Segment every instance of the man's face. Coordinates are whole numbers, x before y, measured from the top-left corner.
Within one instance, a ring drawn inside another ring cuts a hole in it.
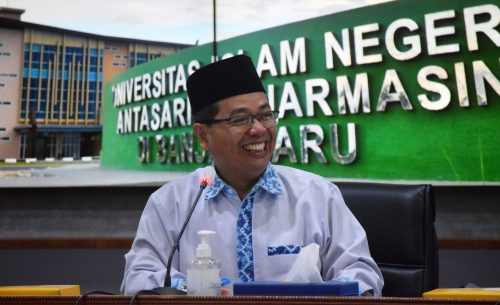
[[[235,126],[227,122],[216,123],[209,126],[202,124],[195,124],[195,132],[203,148],[207,149],[211,152],[218,171],[222,178],[236,177],[257,178],[264,172],[272,156],[276,140],[276,125],[274,120],[263,122],[254,119],[253,124],[244,124],[239,126]],[[225,119],[241,115],[253,115],[271,111],[266,95],[260,91],[255,93],[245,94],[232,97],[222,100],[217,103],[219,110],[214,119]]]

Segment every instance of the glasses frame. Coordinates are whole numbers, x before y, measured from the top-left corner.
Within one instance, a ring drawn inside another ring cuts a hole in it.
[[[233,126],[249,126],[254,124],[257,119],[263,126],[268,122],[273,121],[276,125],[278,121],[279,111],[266,111],[261,113],[253,114],[246,114],[233,116],[228,118],[220,119],[213,119],[200,122],[200,123],[209,125],[212,124],[223,123],[227,123]],[[230,122],[236,118],[247,118],[242,124]],[[272,119],[262,121],[261,118],[271,113],[272,115]]]

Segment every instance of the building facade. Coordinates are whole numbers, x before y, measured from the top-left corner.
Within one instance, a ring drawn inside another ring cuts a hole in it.
[[[106,81],[134,66],[165,55],[171,54],[189,46],[184,44],[158,42],[103,36],[51,27],[20,21],[24,10],[0,7],[0,159],[13,158],[19,159],[34,158],[38,159],[71,157],[77,159],[83,156],[99,156],[101,143],[103,88]]]

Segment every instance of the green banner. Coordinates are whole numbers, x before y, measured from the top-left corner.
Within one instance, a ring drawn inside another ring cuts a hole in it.
[[[424,1],[400,0],[330,15],[260,31],[219,42],[217,46],[219,58],[245,53],[252,58],[267,90],[270,103],[280,114],[273,163],[301,168],[329,178],[378,181],[397,180],[482,184],[500,182],[500,108],[499,53],[500,41],[500,10],[497,1],[473,0],[456,0]],[[187,77],[194,71],[212,61],[212,44],[187,49],[133,68],[115,78],[106,85],[104,110],[102,162],[103,167],[140,170],[189,171],[211,161],[210,157],[201,150],[192,133],[190,110],[185,87]]]

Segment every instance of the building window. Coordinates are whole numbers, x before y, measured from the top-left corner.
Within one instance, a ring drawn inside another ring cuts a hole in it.
[[[6,130],[6,128],[2,127],[0,127],[0,132],[5,132]]]
[[[62,120],[71,123],[79,123],[84,120],[98,122],[99,113],[91,113],[86,109],[100,109],[102,90],[96,92],[95,88],[101,88],[103,76],[103,49],[66,46],[60,46],[25,43],[24,48],[24,60],[22,96],[20,110],[20,120],[28,119],[30,109],[38,109],[36,117],[40,119],[49,118],[53,124]],[[89,92],[90,97],[87,103],[86,97]],[[75,94],[76,88],[81,92]],[[51,104],[55,97],[55,103]]]
[[[21,134],[20,141],[20,159],[25,159],[26,155],[26,151],[27,145],[28,135],[26,134]]]
[[[0,101],[0,106],[7,106],[11,105],[11,102],[9,101]]]
[[[138,52],[137,53],[131,52],[130,51],[129,58],[129,63],[130,67],[144,63],[162,56],[162,54],[160,53],[150,54]]]
[[[13,78],[17,77],[17,74],[11,73],[0,73],[0,76],[3,77],[13,77]]]
[[[46,139],[46,144],[45,151],[48,153],[49,157],[60,159],[64,157],[80,158],[80,138],[81,138],[79,133],[49,133]]]
[[[10,142],[11,138],[6,136],[2,136],[4,137],[0,137],[0,142]]]
[[[70,157],[79,158],[80,156],[80,134],[76,133],[65,133],[64,136],[63,144],[64,150],[64,156],[66,157]]]
[[[47,144],[46,148],[48,152],[48,157],[56,158],[57,156],[57,135],[54,133],[50,133],[47,138]]]

